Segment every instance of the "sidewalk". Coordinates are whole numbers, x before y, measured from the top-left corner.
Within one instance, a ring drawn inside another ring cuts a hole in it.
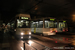
[[[1,45],[1,50],[10,50],[10,38],[8,34],[9,33],[3,33],[3,37]]]

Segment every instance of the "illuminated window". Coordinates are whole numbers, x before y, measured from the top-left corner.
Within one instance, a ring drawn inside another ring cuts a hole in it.
[[[17,20],[17,27],[20,28],[29,28],[30,27],[29,22],[30,21],[24,20]]]
[[[56,22],[49,20],[45,20],[45,28],[56,28],[57,26],[57,22]]]

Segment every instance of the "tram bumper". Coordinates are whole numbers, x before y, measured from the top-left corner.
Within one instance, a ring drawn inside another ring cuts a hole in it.
[[[16,35],[15,37],[18,39],[28,40],[31,39],[31,35]]]
[[[53,32],[49,32],[48,35],[55,35],[57,33]]]

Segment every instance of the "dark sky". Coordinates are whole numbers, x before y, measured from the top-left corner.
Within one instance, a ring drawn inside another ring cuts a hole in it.
[[[20,2],[19,0],[1,0],[0,3],[0,8],[1,18],[6,21],[7,20],[8,21],[9,20],[17,14],[17,9],[19,8]]]
[[[4,21],[8,21],[12,18],[17,14],[20,13],[28,13],[37,15],[41,15],[45,16],[43,15],[48,16],[52,16],[50,17],[55,16],[55,17],[58,16],[64,16],[69,17],[67,16],[73,15],[71,14],[75,12],[75,0],[0,0],[0,10],[1,16]],[[40,1],[41,1],[41,2],[40,3]]]

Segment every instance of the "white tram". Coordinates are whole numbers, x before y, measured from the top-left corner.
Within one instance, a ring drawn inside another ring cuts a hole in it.
[[[30,21],[31,19],[29,14],[20,14],[16,15],[16,20],[15,18],[16,22],[15,26],[16,24],[15,32],[16,30],[16,36],[17,38],[26,39],[30,39],[32,37],[30,36],[31,34]]]
[[[57,32],[67,32],[68,31],[68,27],[66,21],[62,20],[57,20],[58,22]]]
[[[56,18],[45,17],[47,18],[42,18],[36,19],[31,22],[31,32],[35,34],[38,34],[46,36],[49,35],[54,35],[58,32],[62,32],[66,30],[64,30],[66,27],[66,21],[61,21],[54,19]]]

